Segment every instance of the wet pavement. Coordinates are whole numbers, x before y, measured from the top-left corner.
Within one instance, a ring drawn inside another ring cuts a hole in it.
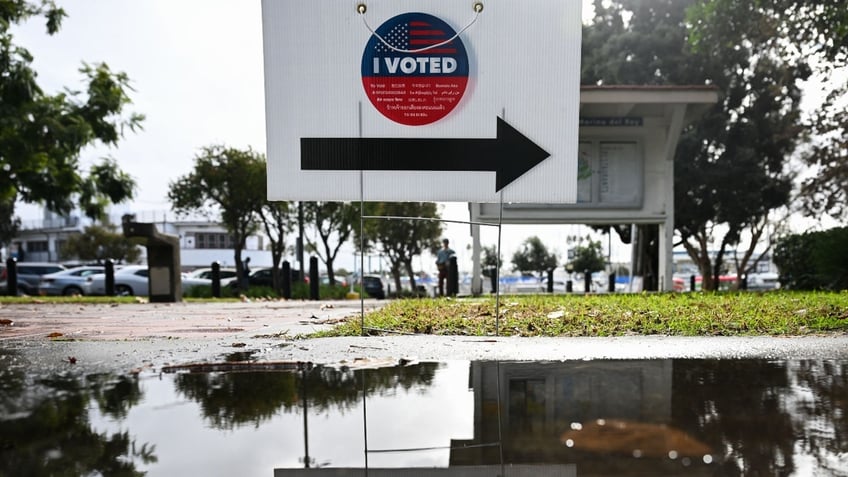
[[[330,328],[343,319],[359,319],[362,310],[369,311],[381,306],[383,301],[346,301],[280,301],[237,303],[202,303],[98,305],[38,304],[0,306],[0,347],[14,351],[33,369],[48,372],[70,367],[118,372],[217,362],[235,351],[250,351],[254,360],[266,362],[303,361],[326,364],[358,362],[362,364],[392,363],[401,360],[534,360],[647,359],[689,358],[848,359],[848,336],[842,334],[798,337],[697,337],[631,336],[611,338],[538,338],[445,336],[419,335],[302,339],[305,335]]]
[[[298,302],[261,302],[106,305],[0,305],[0,475],[118,475],[225,475],[299,476],[304,475],[574,475],[602,477],[624,475],[845,475],[848,470],[848,393],[848,337],[841,335],[793,337],[694,337],[540,338],[439,336],[426,335],[329,338],[302,338],[382,305],[378,301]]]

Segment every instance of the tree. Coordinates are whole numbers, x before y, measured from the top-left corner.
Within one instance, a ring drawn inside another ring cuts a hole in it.
[[[242,254],[247,237],[256,231],[256,217],[260,208],[266,201],[266,163],[263,155],[252,150],[240,150],[219,145],[204,147],[195,157],[194,171],[169,184],[168,197],[175,212],[184,214],[194,212],[210,217],[219,217],[222,223],[233,237],[234,245],[234,258],[238,276],[243,277],[243,267]]]
[[[21,222],[19,218],[14,215],[14,201],[7,201],[9,202],[0,201],[0,247],[10,244],[17,235],[19,231]]]
[[[797,81],[808,78],[810,70],[802,57],[784,58],[761,54],[747,42],[730,41],[718,34],[711,42],[690,38],[687,26],[692,24],[697,6],[717,3],[673,0],[646,2],[638,0],[620,0],[604,6],[605,2],[595,1],[597,18],[585,34],[583,82],[589,84],[713,84],[724,94],[721,101],[698,121],[683,130],[675,157],[675,225],[680,241],[701,271],[705,289],[713,289],[727,252],[740,244],[745,234],[768,218],[770,212],[789,203],[792,179],[786,165],[799,140],[803,137],[799,111],[801,96]],[[703,28],[718,30],[734,23],[735,17],[719,15]],[[712,255],[711,242],[718,238],[717,252]]]
[[[410,281],[411,290],[415,292],[417,288],[412,262],[413,258],[426,250],[435,251],[438,247],[438,242],[442,232],[442,225],[438,220],[440,216],[436,204],[428,202],[376,202],[365,204],[366,215],[393,218],[368,219],[364,220],[364,235],[363,240],[366,250],[375,247],[378,243],[389,260],[390,271],[395,281],[396,290],[401,291],[401,273],[405,270]],[[357,239],[360,232],[356,223]],[[356,240],[358,248],[360,240]]]
[[[805,0],[773,0],[765,1],[716,0],[697,4],[690,13],[692,42],[695,47],[706,49],[715,42],[746,45],[754,56],[774,58],[790,64],[797,62],[804,68],[810,68],[818,77],[828,77],[836,70],[848,67],[848,12],[842,0],[827,0],[812,2]],[[848,82],[837,82],[827,94],[823,103],[805,125],[814,139],[802,156],[804,162],[813,171],[802,183],[800,198],[805,210],[812,216],[830,215],[836,218],[848,216],[848,117],[844,104],[848,97]]]
[[[590,240],[587,245],[579,244],[574,248],[574,258],[571,262],[574,270],[580,272],[588,270],[590,273],[603,270],[606,265],[606,260],[603,254],[602,246],[600,241],[592,241]]]
[[[258,214],[270,243],[272,258],[272,286],[279,294],[282,286],[280,279],[279,267],[286,248],[285,235],[293,230],[296,218],[292,215],[292,209],[289,202],[279,202],[267,201],[263,206],[259,208]]]
[[[513,269],[522,272],[538,272],[540,279],[550,269],[556,268],[558,259],[555,253],[549,252],[547,248],[541,240],[536,236],[531,236],[524,241],[520,249],[514,253],[512,259]]]
[[[34,17],[45,17],[46,31],[50,36],[57,33],[66,14],[51,1],[0,0],[0,119],[0,231],[0,241],[8,243],[15,230],[14,204],[18,201],[43,204],[47,209],[66,215],[78,204],[87,216],[97,219],[102,217],[109,202],[118,203],[132,198],[135,186],[131,178],[119,170],[112,159],[105,159],[83,172],[80,162],[80,151],[87,146],[99,143],[109,146],[116,146],[126,130],[135,131],[140,128],[144,116],[125,112],[131,101],[127,93],[132,90],[127,74],[112,72],[105,63],[85,64],[79,69],[86,82],[85,92],[68,90],[52,95],[45,93],[36,81],[37,74],[32,68],[33,56],[24,48],[13,42],[12,26]]]
[[[490,277],[493,269],[498,270],[503,262],[501,257],[497,254],[497,247],[493,245],[482,247],[482,256],[481,263],[483,276]]]
[[[62,255],[68,257],[75,257],[83,261],[95,261],[99,263],[108,258],[115,260],[120,263],[133,263],[137,261],[140,255],[138,247],[143,239],[127,238],[122,234],[117,233],[103,226],[92,225],[85,228],[82,234],[71,235],[64,244],[62,248]]]
[[[354,223],[359,220],[359,206],[351,203],[337,202],[305,202],[304,207],[305,219],[313,225],[317,234],[320,238],[323,250],[319,249],[317,243],[307,237],[307,246],[311,251],[315,252],[326,266],[330,285],[335,285],[334,261],[341,247],[350,237],[354,230]]]

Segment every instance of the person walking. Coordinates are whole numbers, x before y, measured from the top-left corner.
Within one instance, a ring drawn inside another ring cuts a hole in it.
[[[243,263],[242,271],[243,275],[242,276],[242,286],[243,290],[247,290],[249,287],[249,279],[251,271],[249,265],[250,261],[250,257],[248,257],[243,260],[242,265]]]
[[[450,260],[454,255],[455,253],[449,246],[449,240],[446,238],[442,240],[442,248],[438,251],[437,256],[436,264],[438,271],[438,280],[439,296],[443,296],[445,295],[444,291],[445,283],[447,279]]]

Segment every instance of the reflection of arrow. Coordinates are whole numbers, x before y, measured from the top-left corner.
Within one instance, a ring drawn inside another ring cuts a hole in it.
[[[496,191],[499,191],[548,157],[548,153],[499,117],[497,123],[497,138],[491,139],[446,138],[301,138],[301,170],[444,171],[496,171]]]

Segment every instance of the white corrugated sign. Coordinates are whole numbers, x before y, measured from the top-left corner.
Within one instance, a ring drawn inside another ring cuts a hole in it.
[[[479,2],[448,0],[376,0],[353,2],[334,0],[263,0],[268,173],[268,197],[272,200],[458,201],[485,202],[511,202],[571,203],[576,202],[581,24],[581,0],[488,0]]]

